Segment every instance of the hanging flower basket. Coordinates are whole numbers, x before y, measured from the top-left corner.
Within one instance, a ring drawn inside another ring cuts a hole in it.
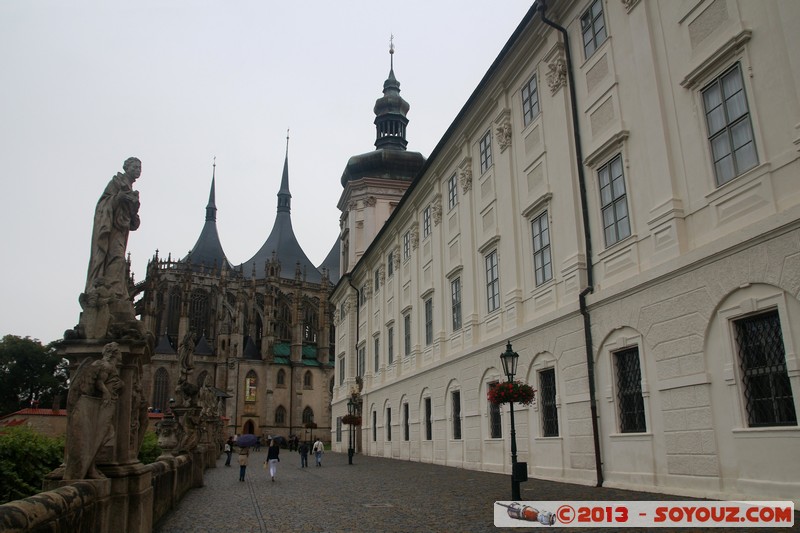
[[[525,405],[531,405],[534,400],[536,391],[529,385],[520,381],[514,381],[512,382],[505,382],[497,383],[490,387],[487,392],[487,398],[491,403],[496,405],[515,402]]]
[[[342,423],[348,425],[360,426],[362,421],[360,416],[348,414],[342,417]]]

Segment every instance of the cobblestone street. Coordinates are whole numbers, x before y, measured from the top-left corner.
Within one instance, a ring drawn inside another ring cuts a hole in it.
[[[205,487],[191,490],[175,509],[154,526],[155,533],[351,532],[453,532],[524,531],[518,528],[495,528],[493,524],[493,502],[510,500],[510,476],[428,464],[356,455],[352,465],[347,465],[347,454],[325,453],[322,467],[315,467],[313,456],[309,457],[309,467],[301,469],[298,453],[282,449],[276,482],[271,482],[268,472],[262,467],[267,452],[263,449],[251,455],[245,483],[238,481],[239,466],[224,467],[224,453],[218,461],[218,467],[205,472]],[[690,498],[543,481],[533,479],[521,484],[522,501],[607,500],[686,500]],[[621,531],[630,533],[646,530],[633,528],[601,528],[602,532]],[[789,529],[734,528],[736,532],[759,531],[785,531]],[[559,531],[592,531],[592,528],[568,528]],[[800,531],[797,512],[793,531]],[[692,530],[722,532],[722,528]],[[521,522],[535,528],[544,526]],[[663,527],[655,531],[670,531]]]

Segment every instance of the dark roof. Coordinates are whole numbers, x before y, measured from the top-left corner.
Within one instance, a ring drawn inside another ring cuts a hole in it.
[[[203,267],[210,268],[219,268],[228,269],[232,267],[227,259],[223,250],[219,237],[216,224],[215,183],[215,175],[213,175],[208,205],[206,207],[206,217],[204,226],[196,243],[190,252],[183,260],[185,263],[191,261],[193,267],[199,270]]]
[[[155,354],[176,354],[176,352],[172,346],[166,333],[159,338],[159,342],[154,351]]]
[[[251,360],[260,360],[261,356],[258,349],[256,345],[250,336],[247,336],[244,341],[243,358]]]
[[[200,339],[197,343],[195,347],[194,354],[199,355],[207,356],[214,355],[213,349],[206,340],[205,335],[202,335]]]
[[[252,258],[240,265],[243,276],[247,278],[252,277],[255,269],[255,279],[262,279],[267,277],[265,263],[274,258],[281,263],[280,277],[286,279],[295,279],[295,272],[298,265],[302,273],[300,278],[313,283],[321,283],[322,275],[308,258],[299,244],[293,230],[291,218],[291,197],[288,184],[288,152],[287,152],[280,189],[278,193],[278,208],[272,230],[265,242]]]
[[[340,239],[337,237],[335,242],[323,262],[318,266],[318,270],[322,271],[323,269],[327,269],[329,282],[334,285],[338,282],[340,275]]]

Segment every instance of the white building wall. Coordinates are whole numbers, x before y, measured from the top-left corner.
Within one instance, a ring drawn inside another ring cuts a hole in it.
[[[552,2],[547,16],[569,27],[591,232],[594,290],[588,297],[602,467],[605,485],[715,498],[800,499],[800,462],[795,461],[798,425],[752,428],[748,424],[732,320],[768,309],[778,309],[796,412],[800,412],[800,369],[795,348],[800,340],[800,162],[800,72],[787,51],[797,47],[800,4],[772,1],[753,3],[729,0],[626,2],[602,1],[608,37],[589,58],[584,58],[579,19],[592,2]],[[577,296],[589,283],[568,88],[558,75],[563,52],[559,37],[536,16],[506,51],[493,75],[478,88],[454,131],[428,160],[425,170],[352,273],[352,285],[373,284],[375,268],[387,269],[388,253],[403,254],[403,234],[416,229],[419,239],[409,258],[396,260],[393,273],[365,302],[357,329],[349,313],[338,326],[339,350],[350,353],[357,342],[366,342],[368,365],[360,393],[364,405],[363,451],[368,454],[510,473],[508,406],[502,407],[502,438],[490,438],[486,383],[505,379],[498,359],[509,339],[520,356],[518,376],[537,388],[540,370],[555,369],[559,436],[542,437],[542,406],[514,406],[519,460],[527,462],[531,476],[593,484],[596,479],[585,334]],[[706,127],[702,88],[739,63],[759,162],[754,168],[718,187]],[[613,353],[632,346],[638,347],[646,431],[621,433]],[[617,156],[621,157],[631,235],[609,246],[604,239],[598,170]],[[530,221],[546,211],[550,230],[553,279],[536,286]],[[487,311],[485,254],[497,249],[500,277],[500,310]],[[520,91],[534,73],[537,77],[541,113],[524,127]],[[462,282],[462,329],[452,330],[449,283],[458,276]],[[352,365],[346,382],[334,390],[333,416],[346,412],[346,399],[356,384]],[[462,439],[452,439],[452,390],[461,391]],[[424,209],[441,201],[441,218],[426,238],[421,227]],[[491,132],[493,166],[481,173],[479,142],[484,133]],[[424,299],[434,300],[433,342],[425,343]],[[403,314],[412,314],[412,352],[403,355]],[[425,436],[424,398],[432,398],[433,439]],[[449,209],[447,180],[458,175],[458,205]],[[394,362],[387,363],[387,323],[394,326]],[[338,284],[331,301],[338,302],[353,292],[346,282]],[[410,435],[405,441],[402,409],[409,403]],[[373,338],[380,337],[379,369],[374,368]],[[392,408],[392,441],[387,441],[386,408]],[[510,126],[510,144],[504,138],[504,125]],[[378,424],[373,441],[373,410]]]

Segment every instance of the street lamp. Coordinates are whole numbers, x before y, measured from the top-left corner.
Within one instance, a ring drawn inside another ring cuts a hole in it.
[[[349,423],[348,454],[348,464],[353,465],[352,461],[354,453],[353,425]],[[356,407],[356,403],[352,396],[348,399],[347,406],[349,415],[352,416],[355,414]]]
[[[512,486],[512,500],[520,500],[520,481],[527,480],[527,463],[517,463],[517,456],[516,438],[513,401],[509,402],[510,408],[511,438],[511,450],[512,472],[511,480]],[[517,369],[517,364],[519,355],[513,351],[510,341],[507,341],[506,351],[500,355],[502,365],[505,374],[509,383],[512,383]],[[524,475],[522,471],[524,468]]]

